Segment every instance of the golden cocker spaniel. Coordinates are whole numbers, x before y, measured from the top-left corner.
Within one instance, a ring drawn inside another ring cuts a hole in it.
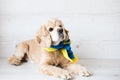
[[[73,56],[70,46],[70,41],[69,37],[68,32],[65,28],[62,22],[58,19],[54,18],[55,19],[48,20],[45,24],[41,26],[37,33],[36,38],[31,40],[25,41],[21,43],[16,45],[16,50],[14,54],[10,57],[9,58],[9,63],[15,65],[19,65],[25,61],[29,59],[30,60],[33,62],[37,63],[39,67],[39,70],[45,74],[56,77],[68,79],[72,78],[73,74],[76,74],[84,76],[88,76],[90,75],[90,71],[89,73],[86,68],[74,62],[78,61],[77,60],[77,58],[74,54]],[[76,58],[76,60],[75,61],[71,60],[73,59]],[[61,49],[64,47],[66,49]],[[68,53],[70,53],[71,54],[66,54]],[[52,49],[51,47],[52,45]],[[65,54],[63,54],[64,52]]]

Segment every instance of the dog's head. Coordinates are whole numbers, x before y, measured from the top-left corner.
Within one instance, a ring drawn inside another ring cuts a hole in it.
[[[44,44],[45,42],[47,47],[48,47],[52,45],[58,45],[61,41],[66,40],[68,40],[69,36],[68,37],[68,32],[65,28],[63,24],[60,20],[53,18],[55,19],[48,20],[47,23],[46,23],[39,28],[41,29],[39,29],[36,37],[36,41],[39,43],[41,43],[43,40]]]

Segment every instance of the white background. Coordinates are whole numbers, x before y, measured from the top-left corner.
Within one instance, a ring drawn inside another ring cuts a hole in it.
[[[40,26],[43,23],[48,19],[53,18],[51,17],[56,17],[62,20],[65,26],[66,26],[70,33],[70,37],[72,41],[72,47],[74,52],[81,58],[86,58],[107,59],[120,59],[120,0],[0,0],[0,56],[3,57],[7,57],[14,53],[15,48],[15,44],[28,39],[34,38],[37,30]]]

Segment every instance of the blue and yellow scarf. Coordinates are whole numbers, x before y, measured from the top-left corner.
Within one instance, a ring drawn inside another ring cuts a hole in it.
[[[73,53],[71,49],[70,44],[71,43],[70,40],[69,38],[69,40],[60,42],[60,44],[55,46],[53,45],[52,44],[50,48],[44,48],[45,50],[49,52],[53,52],[57,50],[61,50],[61,52],[62,52],[64,57],[70,61],[74,63],[78,61],[78,57],[75,55]]]

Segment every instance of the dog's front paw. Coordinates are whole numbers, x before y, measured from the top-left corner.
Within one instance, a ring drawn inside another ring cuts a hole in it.
[[[81,67],[79,70],[79,74],[80,76],[84,76],[87,77],[91,75],[91,74],[85,67]]]
[[[71,73],[67,71],[63,71],[61,74],[60,73],[58,77],[60,78],[64,78],[63,79],[67,80],[72,78],[72,73]]]

